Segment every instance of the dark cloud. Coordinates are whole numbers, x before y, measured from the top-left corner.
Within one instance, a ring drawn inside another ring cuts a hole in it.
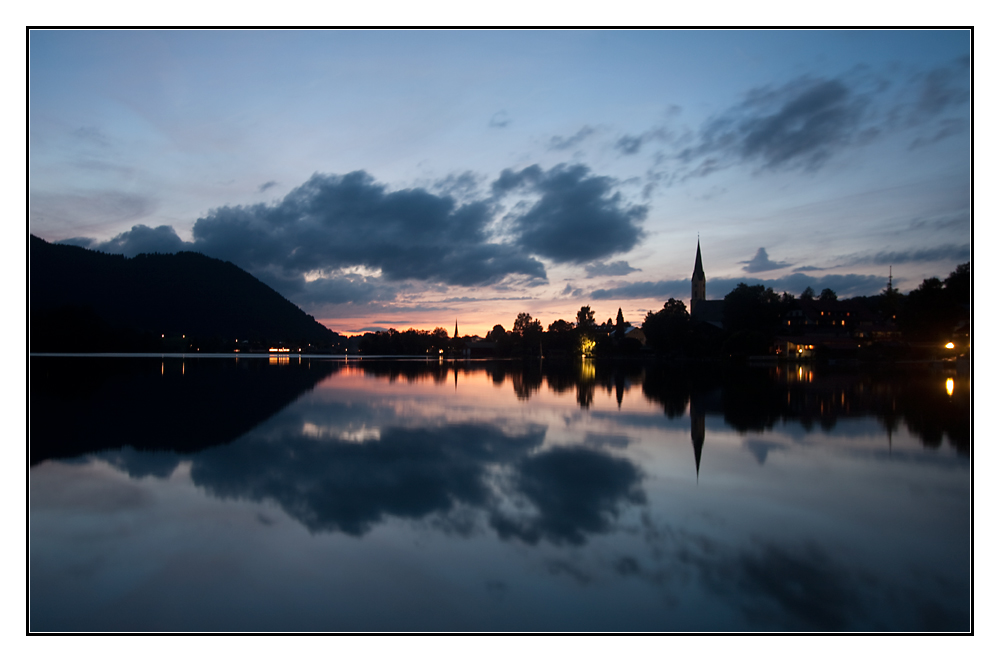
[[[314,270],[362,266],[380,270],[387,281],[411,279],[467,286],[494,283],[513,273],[545,279],[544,266],[511,244],[490,243],[486,225],[493,219],[488,204],[481,202],[459,205],[449,196],[437,196],[421,188],[389,192],[363,171],[342,175],[315,175],[276,204],[218,208],[196,222],[193,229],[197,250],[228,260],[252,272],[272,267],[299,275]]]
[[[275,502],[311,531],[339,531],[352,535],[362,535],[388,516],[418,519],[437,513],[445,513],[460,504],[487,508],[493,499],[488,475],[491,464],[509,464],[542,444],[544,429],[534,429],[522,434],[507,434],[495,426],[470,424],[433,428],[383,428],[378,439],[360,443],[326,440],[320,445],[310,438],[290,433],[277,443],[261,438],[246,439],[241,443],[206,451],[193,458],[191,473],[192,481],[213,496]]]
[[[741,278],[719,279],[710,279],[707,284],[708,295],[712,298],[722,298],[742,282],[751,285],[760,284],[773,289],[777,292],[787,292],[798,295],[808,287],[812,287],[817,293],[828,287],[839,294],[841,298],[853,296],[864,296],[876,294],[886,286],[886,276],[851,274],[846,275],[830,274],[819,277],[809,276],[803,273],[793,273],[775,279]]]
[[[181,456],[177,453],[169,452],[140,451],[130,447],[125,447],[117,451],[97,455],[116,468],[128,474],[131,478],[138,479],[149,477],[161,478],[167,478],[175,471],[181,460]]]
[[[756,439],[751,439],[744,442],[745,447],[755,458],[759,465],[764,465],[769,452],[773,450],[778,450],[783,448],[783,444]]]
[[[731,566],[720,570],[727,578],[722,580],[734,582],[728,587],[716,586],[723,593],[739,592],[739,600],[747,615],[754,621],[774,623],[784,621],[789,625],[788,629],[807,629],[819,631],[836,631],[848,628],[854,613],[863,606],[859,587],[866,585],[836,562],[829,554],[814,546],[806,546],[800,549],[768,545],[756,552],[741,552]]]
[[[193,242],[183,242],[171,227],[136,225],[105,243],[75,237],[70,243],[131,256],[145,252],[171,253],[187,249],[235,263],[300,305],[314,305],[392,301],[404,281],[419,281],[425,286],[458,286],[533,287],[547,282],[546,269],[538,257],[569,263],[593,262],[633,248],[644,235],[639,225],[648,208],[625,203],[611,178],[592,175],[586,167],[561,165],[546,171],[535,165],[517,172],[505,170],[492,185],[493,197],[474,199],[481,180],[471,172],[454,175],[434,184],[445,193],[433,193],[423,188],[390,191],[362,170],[344,175],[315,175],[275,203],[215,208],[193,225]],[[502,224],[496,223],[503,197],[520,196]],[[360,267],[381,273],[373,276],[351,273]],[[606,267],[620,271],[631,268],[622,262]],[[451,192],[469,200],[460,203]]]
[[[566,287],[565,287],[561,293],[564,296],[577,297],[582,296],[583,292],[582,288],[575,287],[572,283],[567,283]]]
[[[134,225],[131,230],[124,232],[105,242],[92,241],[84,247],[103,252],[121,254],[131,258],[142,253],[175,253],[180,251],[192,249],[192,244],[182,241],[177,235],[173,228],[165,225],[153,228],[143,225]],[[71,243],[75,245],[83,245],[83,239],[76,238],[59,243]]]
[[[878,293],[886,285],[886,277],[856,274],[836,275],[827,275],[820,277],[807,276],[803,273],[794,273],[774,279],[762,279],[750,277],[708,279],[707,284],[708,297],[721,299],[741,282],[750,285],[761,284],[778,292],[787,292],[798,294],[808,286],[819,292],[826,288],[832,289],[842,297],[849,296],[864,296]],[[590,294],[593,299],[604,300],[649,299],[686,298],[690,296],[690,280],[673,280],[671,281],[642,281],[611,288],[596,290]]]
[[[760,247],[754,257],[751,260],[739,262],[748,266],[743,267],[743,271],[750,273],[769,271],[790,266],[790,263],[780,262],[775,262],[769,259],[767,252],[764,247]]]
[[[936,116],[954,108],[964,108],[969,101],[969,59],[964,57],[945,66],[937,68],[918,76],[917,83],[918,95],[913,112],[918,117]]]
[[[612,299],[637,299],[652,298],[665,300],[672,297],[677,298],[690,296],[691,284],[689,280],[666,280],[662,281],[641,281],[611,288],[594,290],[591,295],[595,299],[603,300]]]
[[[474,197],[478,192],[481,183],[483,178],[469,170],[465,172],[456,174],[451,174],[444,178],[435,182],[432,187],[433,190],[441,194],[448,195],[461,199],[466,199]]]
[[[295,297],[303,306],[316,307],[326,304],[337,304],[350,302],[361,304],[379,301],[394,301],[399,290],[378,278],[354,274],[340,274],[305,282]]]
[[[504,128],[510,124],[510,120],[506,111],[502,110],[495,113],[494,114],[489,121],[489,127],[494,128]]]
[[[504,170],[493,185],[494,194],[501,196],[516,191],[540,195],[540,199],[524,212],[513,211],[513,229],[517,236],[516,243],[525,251],[560,262],[582,263],[604,258],[634,248],[645,234],[639,225],[649,212],[647,206],[626,204],[619,193],[612,191],[615,183],[610,177],[592,176],[586,166],[561,164],[546,172],[535,164],[520,171]]]
[[[963,229],[967,231],[971,229],[970,221],[968,213],[962,213],[955,215],[949,215],[941,217],[923,218],[917,218],[912,220],[908,226],[912,229],[919,230],[923,229],[942,230]]]
[[[272,180],[262,184],[258,186],[258,192],[263,192],[277,185],[277,181]]]
[[[630,266],[626,261],[617,261],[609,263],[602,263],[598,262],[586,265],[584,266],[588,277],[605,276],[621,276],[641,270]]]
[[[782,84],[767,85],[750,90],[743,99],[709,119],[695,132],[684,130],[672,131],[661,125],[642,133],[621,135],[613,147],[625,156],[639,153],[652,139],[670,146],[671,152],[657,152],[642,195],[648,198],[655,189],[698,178],[741,164],[764,170],[818,170],[833,156],[849,148],[865,145],[903,130],[912,134],[910,149],[969,134],[970,73],[968,56],[934,69],[915,72],[908,78],[895,69],[881,74],[863,66],[836,77],[803,76]]]
[[[480,297],[454,297],[440,300],[436,303],[456,303],[475,302],[498,301],[526,301],[535,300],[535,297],[527,296],[520,297],[488,297],[484,298]]]
[[[795,268],[795,272],[802,272],[821,271],[825,270],[824,268],[812,266],[801,266]]]
[[[857,257],[850,261],[849,264],[868,264],[887,265],[917,262],[932,262],[948,260],[958,263],[968,261],[971,257],[971,244],[960,245],[950,244],[927,249],[918,249],[907,251],[884,251],[872,255]]]
[[[353,432],[379,426],[386,414],[376,408],[324,406],[312,427],[323,443],[304,433],[304,420],[292,417],[270,432],[253,433],[234,444],[208,449],[191,457],[191,481],[215,497],[274,502],[313,532],[338,531],[360,537],[385,518],[425,519],[434,526],[445,522],[448,531],[472,530],[474,526],[452,527],[454,518],[469,520],[473,511],[479,511],[502,538],[516,538],[533,544],[544,539],[556,543],[582,544],[588,535],[610,531],[624,506],[645,503],[640,471],[632,462],[589,448],[554,448],[541,451],[546,429],[536,426],[514,433],[492,424],[459,424],[425,427],[382,427],[368,441],[347,441]],[[149,460],[133,469],[143,475],[169,475],[169,463]],[[609,436],[607,445],[620,445],[628,441]],[[497,468],[505,478],[497,480]]]
[[[642,145],[642,138],[640,137],[626,135],[620,138],[615,144],[616,149],[627,155],[638,153]]]
[[[519,516],[496,512],[490,521],[501,537],[514,537],[533,544],[544,538],[557,543],[583,544],[586,533],[600,533],[609,530],[624,503],[645,504],[645,496],[641,489],[641,473],[635,465],[627,460],[584,448],[557,447],[525,458],[518,463],[515,481],[518,492],[528,499],[533,508],[534,514]]]
[[[866,96],[850,88],[845,80],[800,78],[779,88],[763,87],[751,91],[742,103],[707,123],[701,132],[700,144],[683,152],[681,157],[689,161],[700,160],[694,174],[706,174],[718,168],[709,164],[713,156],[722,155],[774,169],[789,167],[816,168],[829,158],[834,151],[855,140],[861,129],[862,112],[868,101]]]
[[[568,150],[575,147],[595,132],[594,128],[585,125],[573,135],[568,137],[554,136],[549,140],[549,149],[556,151]]]
[[[669,140],[671,135],[665,128],[655,128],[636,136],[632,135],[625,135],[619,138],[613,146],[624,155],[632,155],[638,153],[644,145],[652,141],[665,142]]]

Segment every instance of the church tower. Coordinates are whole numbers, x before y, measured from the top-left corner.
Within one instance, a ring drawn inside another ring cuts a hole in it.
[[[696,258],[692,277],[691,304],[691,311],[693,314],[697,301],[704,301],[706,298],[706,278],[702,263],[702,258],[700,250],[700,237],[697,246]]]

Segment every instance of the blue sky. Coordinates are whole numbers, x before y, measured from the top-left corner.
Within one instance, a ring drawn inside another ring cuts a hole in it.
[[[336,330],[451,326],[458,317],[462,332],[481,333],[526,311],[547,324],[589,304],[603,321],[622,309],[635,324],[669,297],[688,299],[695,244],[700,235],[710,298],[722,298],[740,279],[790,291],[831,286],[842,296],[875,293],[884,286],[889,269],[904,292],[971,259],[969,33],[942,31],[192,32],[34,31],[29,40],[29,225],[43,238],[118,252],[197,250],[243,267]]]

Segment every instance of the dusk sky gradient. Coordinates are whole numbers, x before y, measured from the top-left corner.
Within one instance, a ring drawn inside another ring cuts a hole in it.
[[[121,253],[199,251],[246,269],[337,332],[442,327],[483,335],[497,322],[510,329],[518,312],[528,312],[546,325],[590,304],[599,322],[615,316],[619,306],[635,325],[670,297],[688,300],[696,243],[700,236],[709,298],[721,298],[742,280],[791,292],[832,287],[841,297],[874,294],[885,286],[891,264],[894,284],[904,292],[971,259],[970,34],[954,31],[812,31],[164,32],[32,31],[29,40],[29,228],[43,239]]]

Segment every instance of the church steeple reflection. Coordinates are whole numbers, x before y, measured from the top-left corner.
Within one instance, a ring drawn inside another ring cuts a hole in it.
[[[690,406],[691,432],[692,446],[693,444],[696,467],[696,482],[700,476],[700,462],[705,439],[705,410],[700,398],[691,397]]]

